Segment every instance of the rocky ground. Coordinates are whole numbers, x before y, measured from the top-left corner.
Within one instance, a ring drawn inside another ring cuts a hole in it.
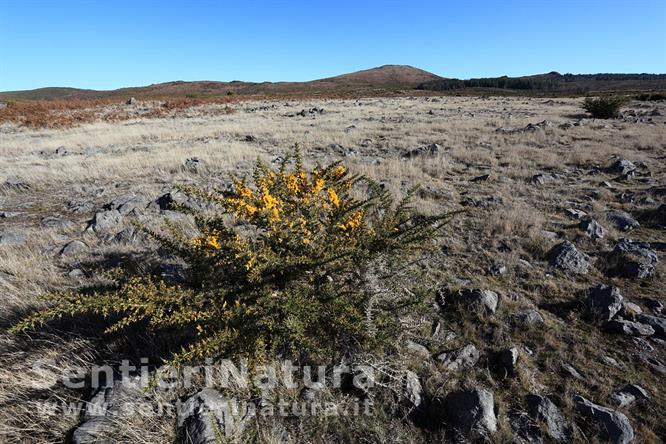
[[[395,441],[586,442],[661,442],[666,439],[666,312],[666,274],[663,267],[666,243],[666,104],[633,101],[618,120],[592,120],[581,114],[579,99],[422,97],[299,102],[248,102],[232,105],[200,105],[164,118],[138,118],[116,123],[98,122],[63,130],[29,129],[6,123],[0,129],[0,323],[3,331],[40,303],[39,294],[100,284],[109,268],[130,262],[158,269],[166,278],[178,272],[131,223],[159,226],[166,220],[188,224],[168,207],[171,202],[192,204],[172,187],[177,183],[226,185],[230,173],[246,174],[257,157],[271,163],[299,144],[308,163],[342,160],[354,171],[377,179],[397,196],[421,183],[416,205],[426,213],[462,210],[437,243],[418,259],[418,277],[404,278],[393,291],[431,294],[429,309],[405,314],[395,356],[385,358],[401,374],[394,388],[398,401],[382,393],[371,394],[380,413],[362,418],[218,418],[208,409],[223,396],[215,390],[150,393],[135,390],[127,379],[102,392],[64,387],[59,377],[62,368],[109,363],[157,355],[160,345],[139,335],[103,337],[94,322],[72,325],[67,321],[27,335],[0,334],[0,442],[94,442],[90,434],[103,433],[113,442],[210,442],[213,423],[239,440],[267,442]],[[181,399],[195,405],[195,415],[180,423],[171,415],[90,417],[82,404],[68,415],[42,409],[46,402],[108,403],[113,412],[123,396],[134,400]],[[332,390],[317,395],[342,405],[355,395]],[[127,105],[140,117],[157,104],[139,102]],[[54,360],[35,368],[36,360]]]

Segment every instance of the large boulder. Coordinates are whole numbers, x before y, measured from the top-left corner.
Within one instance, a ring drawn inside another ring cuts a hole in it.
[[[220,442],[220,438],[226,439],[240,433],[244,428],[246,423],[255,412],[249,409],[235,404],[237,401],[223,397],[219,392],[211,388],[204,389],[187,399],[183,406],[179,420],[179,424],[182,428],[182,444],[215,444]]]
[[[478,361],[480,357],[480,354],[478,350],[472,343],[461,348],[441,353],[436,358],[437,361],[441,363],[442,367],[450,371],[457,371],[473,367]]]
[[[460,391],[449,394],[445,399],[446,417],[453,428],[458,432],[473,439],[480,439],[488,437],[497,431],[497,420],[494,409],[494,399],[492,393],[484,389],[477,389],[466,391]]]
[[[650,244],[646,242],[638,242],[626,239],[622,239],[616,245],[610,254],[608,260],[611,273],[618,276],[637,279],[642,279],[651,276],[654,272],[659,261],[659,259],[656,252],[650,248]]]
[[[629,420],[623,413],[600,406],[581,396],[574,396],[574,402],[578,411],[582,414],[597,422],[605,439],[614,444],[628,444],[634,441],[635,436],[634,431]]]
[[[585,304],[587,314],[592,318],[607,321],[612,319],[622,308],[623,298],[620,292],[619,288],[601,284],[589,289]]]
[[[78,240],[73,240],[65,245],[61,250],[60,253],[61,256],[76,256],[86,252],[89,248],[87,244],[82,241]]]
[[[526,396],[526,401],[528,408],[528,412],[532,418],[544,423],[546,432],[553,441],[565,443],[571,442],[572,438],[572,428],[558,407],[546,397],[532,394]]]
[[[587,274],[590,265],[588,256],[584,253],[579,251],[571,241],[565,241],[551,248],[549,255],[549,260],[551,265],[564,271],[576,274]]]

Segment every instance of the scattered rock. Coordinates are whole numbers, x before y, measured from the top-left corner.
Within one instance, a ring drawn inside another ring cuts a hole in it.
[[[530,327],[544,324],[544,319],[540,312],[536,309],[530,308],[519,311],[514,314],[514,318],[517,322],[523,326]]]
[[[658,337],[666,339],[666,318],[656,316],[640,314],[636,316],[636,320],[641,323],[649,326],[654,329],[654,334]]]
[[[492,393],[484,389],[477,389],[468,391],[460,391],[449,394],[445,399],[446,416],[454,429],[460,433],[470,437],[479,439],[494,434],[497,430],[497,420],[494,410],[494,399]]]
[[[193,198],[179,191],[175,190],[161,196],[152,203],[151,203],[149,207],[156,207],[163,211],[172,210],[174,207],[181,206],[195,210],[200,210],[204,208],[200,203]]]
[[[509,423],[511,427],[512,434],[511,441],[512,444],[543,444],[543,440],[541,430],[537,424],[524,412],[511,409],[508,414]]]
[[[74,224],[69,220],[59,217],[49,216],[41,219],[41,223],[44,227],[65,231],[73,228]]]
[[[611,173],[622,174],[626,174],[636,169],[636,167],[631,161],[624,159],[618,159],[607,168],[607,171]]]
[[[137,242],[139,238],[139,234],[134,227],[126,227],[115,235],[110,242],[117,244],[126,245],[132,244]]]
[[[90,224],[89,229],[97,233],[108,233],[119,230],[123,225],[123,221],[122,216],[119,211],[114,209],[115,210],[109,210],[97,212]]]
[[[601,239],[605,236],[605,231],[603,227],[595,220],[591,218],[586,218],[580,221],[579,227],[588,237],[594,240]]]
[[[575,395],[574,400],[577,410],[584,415],[593,419],[598,423],[604,437],[614,444],[628,444],[634,441],[634,431],[627,417],[621,413],[595,404],[580,395]]]
[[[136,99],[134,97],[130,97],[126,102],[126,105],[134,105],[136,103]]]
[[[544,185],[544,184],[552,181],[555,179],[552,175],[548,174],[539,173],[531,177],[530,182],[535,185]]]
[[[205,162],[203,160],[196,157],[194,157],[186,159],[183,165],[184,169],[191,172],[196,173],[200,172],[203,167],[205,166]]]
[[[247,421],[253,413],[239,405],[237,413],[234,408],[235,400],[224,398],[217,390],[205,388],[188,399],[183,405],[183,414],[179,418],[179,425],[183,427],[182,444],[214,444],[219,442],[220,438],[228,438],[242,431]]]
[[[474,345],[470,344],[458,349],[441,353],[436,357],[437,361],[441,363],[442,367],[450,371],[457,371],[473,367],[478,361],[480,357],[480,353]]]
[[[588,293],[585,304],[587,314],[592,318],[606,321],[610,320],[621,310],[622,306],[623,298],[620,292],[619,288],[602,284],[588,289]]]
[[[656,314],[658,315],[662,314],[662,312],[664,308],[664,306],[662,302],[655,299],[648,299],[644,301],[645,305]]]
[[[654,272],[659,259],[656,252],[650,248],[649,243],[643,242],[636,242],[626,239],[621,239],[609,255],[609,267],[613,275],[630,278],[641,279],[651,276]]]
[[[516,375],[517,371],[517,364],[520,354],[518,347],[511,347],[511,348],[500,351],[494,357],[493,367],[496,372],[501,374],[504,377],[511,377]]]
[[[72,444],[85,444],[108,443],[113,442],[112,435],[117,428],[119,418],[132,409],[140,408],[137,404],[145,398],[138,377],[132,377],[125,380],[116,380],[108,387],[100,388],[87,405],[82,424],[72,433]]]
[[[655,334],[655,330],[649,325],[631,321],[622,319],[615,319],[606,323],[606,327],[610,332],[629,335],[632,336],[650,336]]]
[[[3,184],[0,188],[1,189],[15,191],[25,191],[30,189],[32,187],[28,183],[24,182],[17,178],[7,178]]]
[[[441,146],[435,143],[432,144],[415,148],[408,151],[401,156],[406,159],[426,155],[431,155],[429,156],[435,155],[441,151]]]
[[[640,226],[639,222],[634,219],[631,215],[623,211],[619,210],[608,210],[606,213],[607,218],[621,231],[630,231],[639,227]]]
[[[491,290],[477,289],[464,289],[459,291],[459,299],[463,304],[477,308],[483,308],[488,313],[492,314],[496,311],[499,299],[498,294]]]
[[[61,256],[76,256],[85,252],[88,250],[88,245],[83,242],[79,240],[73,240],[65,245],[61,250],[60,253]]]
[[[0,246],[9,246],[18,245],[23,243],[28,240],[25,234],[18,232],[0,232]]]
[[[572,441],[572,428],[558,407],[551,401],[547,398],[543,396],[531,394],[526,396],[526,401],[528,408],[528,412],[532,418],[545,424],[545,430],[548,436],[556,442],[568,443]]]
[[[411,340],[406,340],[406,347],[408,351],[416,355],[420,356],[424,358],[430,358],[431,354],[429,350],[424,346]]]
[[[571,217],[579,220],[587,216],[587,213],[581,210],[570,208],[569,208],[565,210],[566,214]]]
[[[640,386],[635,384],[629,384],[611,395],[611,400],[620,408],[624,408],[633,404],[637,401],[649,401],[650,397],[646,390]]]
[[[405,373],[403,388],[406,397],[413,407],[419,407],[423,400],[423,390],[422,386],[418,377],[414,372],[407,370]]]
[[[115,209],[119,211],[121,215],[138,215],[142,213],[150,202],[144,197],[133,194],[129,194],[118,197],[105,206],[105,208],[110,210]]]
[[[576,379],[580,380],[584,380],[584,378],[577,369],[572,366],[569,364],[564,363],[563,362],[562,367],[567,374]]]
[[[549,254],[550,264],[555,267],[571,273],[580,274],[587,274],[590,265],[589,258],[586,254],[581,252],[569,241],[565,241],[552,248]]]
[[[490,273],[495,276],[500,276],[506,274],[507,270],[507,266],[501,263],[494,263],[490,268]]]

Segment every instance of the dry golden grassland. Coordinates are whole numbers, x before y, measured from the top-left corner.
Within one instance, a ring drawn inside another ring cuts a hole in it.
[[[630,382],[642,385],[651,395],[651,401],[623,411],[631,420],[639,442],[658,442],[666,436],[666,376],[637,359],[636,352],[645,345],[629,336],[608,334],[582,317],[580,306],[585,288],[604,282],[618,286],[626,298],[646,308],[645,301],[653,298],[666,304],[666,275],[662,260],[654,277],[641,281],[609,277],[604,272],[605,256],[621,238],[665,243],[665,229],[647,221],[631,233],[620,232],[605,216],[606,209],[623,209],[637,217],[666,203],[666,118],[656,115],[642,121],[581,119],[581,99],[434,97],[195,104],[165,117],[147,108],[161,106],[155,102],[130,105],[147,110],[116,121],[100,117],[68,129],[36,128],[5,122],[0,128],[0,208],[0,233],[20,233],[26,240],[0,247],[0,325],[4,329],[39,305],[39,294],[78,287],[101,281],[94,264],[151,249],[142,244],[119,244],[85,230],[94,213],[119,196],[134,194],[152,201],[172,189],[173,184],[226,184],[230,174],[248,174],[256,158],[272,162],[299,144],[308,165],[343,160],[352,171],[377,179],[398,196],[420,183],[417,205],[426,213],[466,210],[452,221],[444,236],[420,260],[419,282],[406,280],[403,288],[490,288],[502,296],[495,316],[442,317],[433,312],[406,317],[400,341],[413,340],[427,345],[433,353],[471,343],[488,353],[515,345],[523,347],[518,376],[508,379],[497,378],[481,365],[458,375],[444,372],[435,361],[404,355],[401,362],[419,375],[427,392],[435,398],[457,387],[484,386],[493,391],[500,424],[496,442],[510,442],[511,429],[506,416],[529,393],[544,393],[556,399],[568,418],[576,418],[571,397],[578,393],[606,406],[610,392]],[[60,366],[117,361],[135,338],[115,338],[109,341],[54,327],[38,333],[12,335],[0,332],[0,442],[63,442],[79,418],[35,413],[36,404],[44,400],[85,400],[89,393],[66,389],[52,381],[59,369],[30,370],[35,359],[52,356]],[[441,432],[426,431],[404,419],[381,415],[371,419],[303,419],[300,426],[269,419],[248,431],[245,439],[263,442],[329,442],[369,436],[371,442],[424,442]],[[118,442],[171,442],[176,434],[173,418],[127,419],[114,438]],[[593,266],[587,275],[569,276],[548,266],[547,254],[551,247],[567,238],[591,256]],[[602,240],[588,240],[565,212],[567,208],[580,209],[595,217],[608,232]],[[545,319],[545,325],[527,332],[514,327],[511,321],[514,311],[537,306]],[[636,177],[620,178],[603,170],[620,157],[640,166]],[[597,442],[591,425],[580,419],[576,421],[576,441]],[[655,109],[666,116],[665,104],[633,102],[628,107],[645,115]],[[90,248],[75,255],[61,256],[62,247],[78,238]],[[519,128],[545,120],[552,124],[532,132],[498,133],[497,128]],[[431,325],[438,320],[456,335],[453,340],[431,335]],[[433,144],[440,146],[436,153],[403,157],[406,151]],[[666,362],[665,343],[649,339],[655,358]],[[563,373],[561,363],[569,363],[585,376],[581,381]],[[556,176],[540,186],[530,181],[539,172]],[[196,170],[183,165],[191,157],[203,161]],[[94,112],[98,117],[113,111],[103,104]],[[498,264],[507,267],[503,275],[490,272]],[[606,356],[620,362],[617,368],[603,362]],[[580,121],[582,125],[564,129],[558,125]],[[345,402],[339,393],[326,394],[339,402]],[[136,217],[145,222],[153,216],[147,212]],[[324,113],[308,113],[310,108],[324,108]],[[69,273],[75,268],[84,271],[82,276]]]

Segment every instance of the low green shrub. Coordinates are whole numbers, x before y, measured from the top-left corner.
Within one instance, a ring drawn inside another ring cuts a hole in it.
[[[595,118],[604,119],[608,119],[618,117],[620,108],[627,103],[627,99],[619,96],[608,96],[604,97],[592,98],[590,97],[586,98],[583,104],[584,109]]]
[[[177,364],[211,358],[246,356],[260,359],[277,355],[312,358],[335,356],[372,343],[365,321],[371,293],[364,289],[364,272],[378,260],[393,267],[404,264],[401,258],[437,235],[451,215],[423,216],[409,206],[414,190],[398,203],[376,183],[365,177],[353,175],[340,162],[306,171],[297,151],[276,170],[257,161],[252,180],[236,179],[228,190],[211,192],[192,187],[180,187],[182,191],[216,208],[215,212],[178,209],[194,215],[200,234],[192,240],[172,226],[167,234],[146,230],[163,247],[187,264],[186,282],[177,284],[149,276],[129,276],[112,289],[91,293],[62,293],[47,295],[50,306],[29,316],[13,327],[14,331],[33,329],[52,319],[89,314],[101,315],[111,320],[106,332],[116,332],[134,325],[145,326],[157,331],[171,331],[188,338],[183,349],[167,362]]]

